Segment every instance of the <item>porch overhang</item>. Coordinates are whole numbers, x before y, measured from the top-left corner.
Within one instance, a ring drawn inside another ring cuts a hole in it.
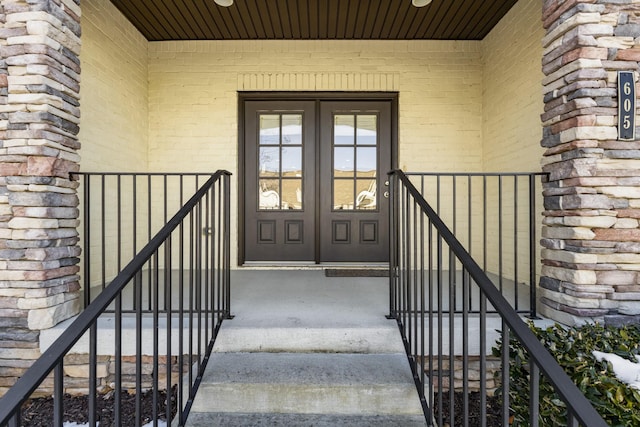
[[[411,0],[283,0],[257,2],[245,0],[237,0],[229,7],[221,7],[211,0],[110,0],[149,41],[186,40],[287,40],[341,39],[354,40],[360,39],[419,40],[431,39],[442,40],[482,40],[518,0],[435,0],[423,7],[413,7]]]

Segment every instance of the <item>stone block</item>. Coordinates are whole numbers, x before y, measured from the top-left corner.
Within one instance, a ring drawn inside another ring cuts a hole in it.
[[[608,285],[612,286],[621,285],[634,285],[638,284],[638,273],[632,271],[613,270],[609,271],[600,271],[596,272],[596,283],[600,285]]]
[[[567,263],[575,264],[586,263],[597,263],[599,258],[598,259],[598,255],[585,253],[580,253],[572,252],[564,250],[555,250],[543,249],[541,252],[542,259],[559,261]]]
[[[75,298],[64,303],[56,306],[43,309],[33,310],[29,310],[28,321],[29,329],[36,330],[48,329],[65,320],[79,313],[81,306],[81,302],[79,298]]]
[[[595,234],[593,239],[596,240],[608,241],[625,242],[640,242],[640,229],[597,229],[593,231]]]
[[[609,315],[604,316],[603,322],[605,326],[624,327],[624,326],[640,324],[640,316],[632,316],[619,314]]]
[[[632,316],[640,315],[640,301],[621,301],[618,306],[618,313],[626,315],[634,315]]]
[[[597,280],[595,271],[585,270],[577,270],[559,267],[555,267],[543,265],[541,271],[541,275],[557,279],[563,282],[567,282],[582,285],[591,285],[596,284]]]
[[[609,187],[599,187],[597,190],[603,194],[618,198],[631,198],[640,199],[640,187],[622,186],[611,186]]]
[[[89,378],[89,371],[90,365],[86,364],[80,365],[72,365],[64,364],[64,372],[66,376],[77,378]],[[108,365],[103,363],[99,363],[95,365],[96,370],[96,374],[97,378],[106,378],[109,373]]]
[[[563,218],[564,225],[572,227],[600,228],[609,228],[615,225],[619,221],[615,217],[607,216],[568,216]]]
[[[546,299],[545,303],[549,305],[553,306],[552,302],[556,303],[560,305],[568,305],[573,307],[582,308],[600,308],[600,304],[599,299],[593,299],[577,298],[564,293],[551,291],[543,288],[544,289],[540,289],[540,297]],[[560,309],[558,306],[556,309]]]
[[[566,239],[589,240],[593,239],[596,235],[591,229],[583,227],[556,227],[542,226],[542,237],[546,238],[557,239]]]
[[[613,227],[615,228],[631,229],[638,228],[639,224],[637,219],[629,218],[620,218]]]

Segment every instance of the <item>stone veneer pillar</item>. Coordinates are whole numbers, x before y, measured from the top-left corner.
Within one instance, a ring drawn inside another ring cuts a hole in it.
[[[640,50],[640,3],[635,1],[605,0],[544,0],[543,21],[546,32],[543,58],[545,111],[542,115],[544,130],[542,144],[547,150],[543,159],[543,170],[551,174],[544,186],[544,223],[542,233],[542,263],[540,313],[569,325],[594,320],[606,323],[619,324],[640,321],[640,141],[617,141],[617,70],[639,72]]]
[[[78,270],[78,199],[76,193],[77,183],[69,180],[69,173],[79,169],[78,151],[80,51],[80,0],[0,0],[0,173],[0,395],[39,355],[38,344],[39,330],[52,327],[59,322],[78,313],[80,308]]]

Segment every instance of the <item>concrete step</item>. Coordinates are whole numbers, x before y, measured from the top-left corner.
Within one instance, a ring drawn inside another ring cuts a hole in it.
[[[211,358],[191,410],[192,414],[201,413],[296,414],[305,414],[393,416],[422,416],[422,410],[405,354],[366,354],[270,353],[215,353]]]
[[[316,352],[351,353],[374,353],[378,354],[393,353],[402,353],[404,349],[395,321],[388,321],[385,325],[378,327],[337,327],[328,328],[306,327],[302,328],[290,327],[238,327],[229,322],[223,325],[216,340],[214,352],[218,353],[233,352],[274,352],[278,353],[287,352],[302,352],[311,353]]]
[[[290,427],[294,426],[301,427],[422,427],[426,425],[424,416],[400,415],[363,415],[301,414],[236,413],[197,413],[190,414],[188,426],[197,427],[245,427],[249,426],[256,427],[272,427],[277,426]]]

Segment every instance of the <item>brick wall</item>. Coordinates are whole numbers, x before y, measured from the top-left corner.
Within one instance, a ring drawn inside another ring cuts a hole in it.
[[[79,138],[84,143],[81,151],[83,171],[146,171],[148,160],[148,105],[147,41],[108,0],[82,0],[82,15],[83,42],[81,58],[83,74],[81,93],[83,103]]]

